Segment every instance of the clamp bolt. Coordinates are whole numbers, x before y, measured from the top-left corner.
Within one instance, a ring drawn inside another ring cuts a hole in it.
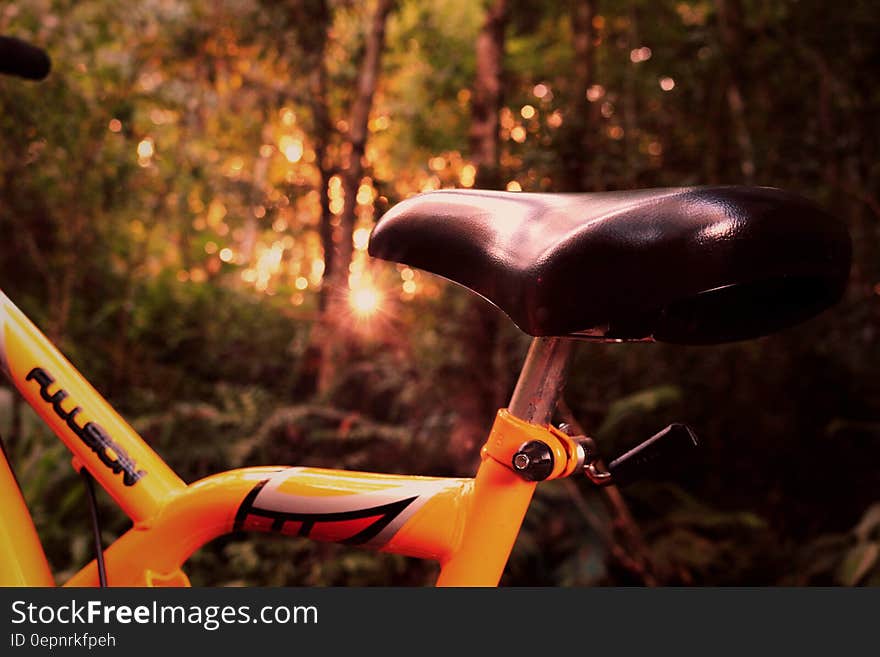
[[[512,458],[513,469],[524,479],[528,481],[542,481],[548,478],[553,471],[554,463],[553,452],[547,444],[541,441],[529,441],[522,445]]]

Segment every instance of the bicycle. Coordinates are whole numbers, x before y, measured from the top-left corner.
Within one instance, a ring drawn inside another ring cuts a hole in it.
[[[845,289],[851,262],[851,242],[845,227],[808,200],[776,189],[727,186],[676,188],[583,194],[543,194],[458,190],[427,192],[397,204],[377,222],[369,242],[371,256],[418,268],[460,284],[497,305],[533,340],[508,407],[498,411],[473,478],[422,477],[287,466],[248,467],[214,475],[186,485],[5,295],[0,291],[0,365],[14,386],[73,454],[73,467],[97,481],[132,520],[133,526],[104,551],[96,530],[96,558],[66,582],[64,586],[186,586],[189,582],[181,567],[194,551],[213,538],[235,531],[272,532],[365,547],[440,562],[439,586],[496,586],[538,482],[581,474],[598,486],[628,483],[684,457],[697,443],[692,429],[676,423],[604,465],[594,442],[551,425],[553,412],[562,391],[575,339],[623,342],[653,340],[681,344],[711,344],[759,337],[809,319],[839,301]],[[4,452],[0,457],[0,494],[6,510],[0,524],[0,585],[51,586],[55,583],[29,513]]]

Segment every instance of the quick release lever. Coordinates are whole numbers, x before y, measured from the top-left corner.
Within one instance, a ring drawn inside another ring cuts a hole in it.
[[[613,459],[607,465],[607,480],[603,478],[597,481],[585,463],[585,474],[593,481],[602,485],[609,483],[623,486],[642,479],[650,479],[678,469],[686,462],[692,458],[695,450],[699,445],[697,437],[690,427],[681,423],[673,423],[650,438]],[[601,476],[606,473],[597,473]]]

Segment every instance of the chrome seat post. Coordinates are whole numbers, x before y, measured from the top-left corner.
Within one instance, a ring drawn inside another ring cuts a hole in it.
[[[564,387],[572,355],[573,340],[568,338],[553,338],[539,337],[532,341],[508,408],[509,412],[515,417],[533,424],[545,425],[550,423],[555,407]]]

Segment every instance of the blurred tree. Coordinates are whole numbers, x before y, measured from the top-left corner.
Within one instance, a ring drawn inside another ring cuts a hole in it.
[[[362,182],[369,119],[380,71],[381,58],[385,43],[386,22],[395,4],[394,0],[377,0],[365,41],[363,57],[355,83],[356,93],[352,103],[347,124],[346,141],[342,149],[341,188],[343,202],[338,221],[338,230],[332,238],[332,268],[327,272],[325,259],[325,274],[322,295],[327,295],[321,320],[322,330],[317,333],[321,354],[317,389],[320,394],[327,394],[337,380],[340,363],[345,361],[351,338],[349,327],[349,293],[358,294],[358,290],[371,290],[369,281],[362,282],[353,277],[352,267],[354,248],[353,239],[359,203],[359,192]],[[322,235],[328,230],[322,225]]]
[[[725,92],[740,154],[740,166],[743,181],[747,184],[753,183],[755,175],[755,159],[753,142],[747,119],[748,109],[745,104],[744,97],[745,73],[741,54],[746,47],[746,37],[744,33],[744,10],[741,0],[715,0],[721,44],[724,58],[723,68],[725,72],[726,88]]]
[[[478,460],[479,450],[490,426],[495,410],[506,402],[502,397],[507,391],[505,374],[496,366],[500,313],[475,295],[467,300],[457,336],[463,350],[466,369],[457,372],[455,390],[452,402],[457,417],[448,440],[448,452],[456,472],[472,472]],[[476,38],[476,68],[470,96],[471,126],[469,135],[471,163],[475,168],[474,186],[481,189],[499,189],[503,187],[500,170],[499,115],[503,103],[504,83],[504,45],[509,13],[507,0],[492,0],[487,6],[484,23]]]
[[[573,72],[570,98],[563,135],[560,141],[560,169],[559,181],[555,186],[561,191],[577,192],[589,190],[597,186],[590,173],[595,158],[594,149],[595,136],[598,122],[598,108],[596,103],[590,101],[591,96],[596,94],[595,84],[595,48],[596,34],[595,25],[597,2],[593,0],[574,0],[571,7],[573,50]]]

